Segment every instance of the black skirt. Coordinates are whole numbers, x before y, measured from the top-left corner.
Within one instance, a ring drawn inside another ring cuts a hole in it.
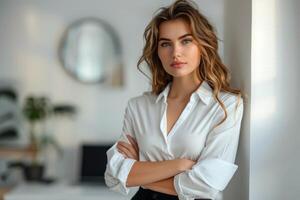
[[[131,200],[178,200],[178,197],[174,195],[170,195],[154,191],[147,189],[143,189],[141,186],[140,188],[136,194],[135,194]],[[209,200],[207,199],[194,199],[197,200]]]

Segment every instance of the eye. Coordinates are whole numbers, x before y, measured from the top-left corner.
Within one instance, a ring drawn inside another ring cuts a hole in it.
[[[183,41],[182,39],[182,44],[188,44],[194,40],[191,39],[184,39]]]
[[[170,43],[166,42],[162,42],[160,45],[161,47],[165,47],[170,46]]]

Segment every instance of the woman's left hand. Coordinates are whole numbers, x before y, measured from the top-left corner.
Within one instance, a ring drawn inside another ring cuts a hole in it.
[[[125,157],[133,159],[139,161],[139,150],[138,145],[135,139],[129,135],[126,135],[130,143],[131,144],[125,143],[127,142],[119,141],[117,144],[117,148],[120,153],[122,153]]]

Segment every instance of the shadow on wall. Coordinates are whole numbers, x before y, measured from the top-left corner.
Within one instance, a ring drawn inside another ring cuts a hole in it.
[[[241,130],[238,152],[237,153],[236,162],[239,167],[236,174],[224,192],[223,197],[224,200],[241,200],[239,199],[248,200],[249,198],[249,183],[250,147],[250,128],[251,82],[251,19],[252,15],[251,11],[251,1],[245,0],[225,0],[224,7],[224,49],[224,64],[229,67],[232,77],[232,81],[233,86],[242,89],[242,92],[246,95],[246,99],[244,96],[244,113]]]

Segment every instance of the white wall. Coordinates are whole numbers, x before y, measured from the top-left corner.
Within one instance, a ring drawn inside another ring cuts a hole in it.
[[[231,70],[232,74],[232,82],[233,86],[240,88],[247,98],[244,98],[244,114],[242,124],[239,147],[236,162],[239,167],[237,172],[228,187],[224,193],[224,200],[247,200],[249,192],[249,171],[250,149],[250,117],[251,95],[251,0],[226,0],[224,6],[225,4],[224,31],[224,52],[225,62]]]
[[[78,105],[79,113],[75,119],[60,119],[49,125],[50,128],[65,147],[67,151],[61,164],[51,163],[53,169],[58,166],[62,169],[57,172],[53,171],[52,174],[59,173],[59,175],[71,180],[74,176],[77,156],[77,144],[82,141],[95,142],[111,142],[118,138],[121,128],[124,109],[127,101],[130,97],[139,95],[145,90],[149,89],[146,78],[136,70],[136,63],[141,53],[143,45],[142,35],[145,27],[154,12],[160,7],[173,1],[150,0],[129,0],[125,1],[115,0],[86,0],[82,1],[62,0],[41,1],[37,0],[20,1],[16,0],[0,0],[0,28],[1,32],[0,39],[0,80],[8,80],[17,81],[21,98],[31,93],[40,95],[44,94],[48,96],[55,102],[66,102]],[[86,85],[75,81],[65,73],[58,60],[57,53],[58,43],[66,26],[77,19],[88,16],[92,16],[100,18],[106,21],[116,30],[122,45],[125,70],[125,88],[116,89],[106,88],[100,85]],[[215,0],[213,1],[197,1],[200,8],[216,27],[218,34],[222,39],[223,33],[224,4],[222,0]],[[223,55],[222,44],[219,52]]]
[[[300,71],[299,65],[300,51],[300,18],[299,14],[300,2],[297,0],[253,0],[252,47],[252,81],[251,136],[250,183],[250,200],[257,200],[299,199],[299,189],[300,161],[299,156],[300,152],[299,147],[300,140],[299,127],[299,114],[300,110],[299,99],[300,95],[299,91],[300,81],[299,77]]]

